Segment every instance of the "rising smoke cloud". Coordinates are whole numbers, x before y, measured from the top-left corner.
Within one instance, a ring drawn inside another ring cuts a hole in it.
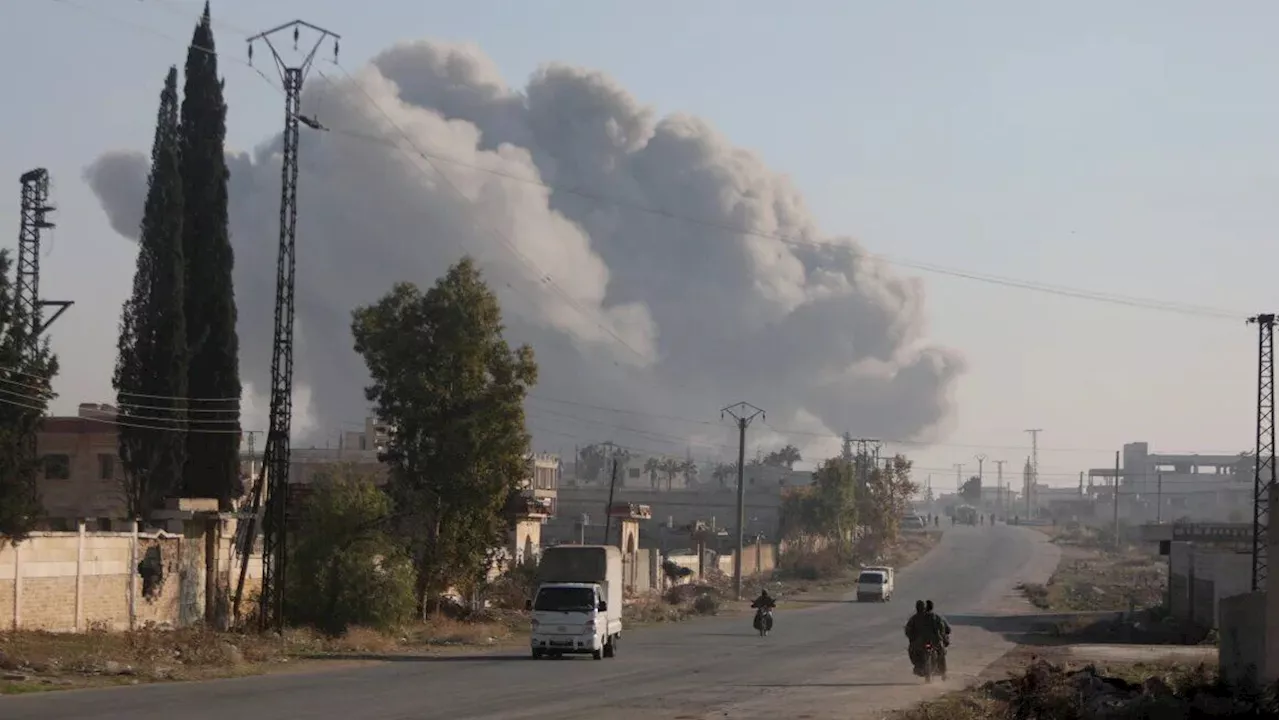
[[[421,41],[394,45],[351,76],[317,76],[304,94],[303,110],[332,131],[303,133],[299,198],[296,379],[310,394],[313,439],[364,420],[366,369],[351,348],[350,311],[405,279],[427,287],[466,252],[477,258],[503,303],[510,340],[532,344],[540,365],[539,396],[639,412],[615,415],[534,399],[528,407],[536,446],[551,449],[600,439],[682,455],[681,437],[710,448],[725,443],[723,429],[656,417],[716,418],[717,408],[742,398],[767,409],[769,425],[812,433],[788,437],[812,457],[834,447],[823,433],[929,439],[944,431],[952,414],[950,390],[965,366],[956,351],[926,344],[922,282],[896,276],[849,237],[825,237],[792,184],[698,118],[678,114],[658,119],[611,78],[596,72],[552,63],[537,71],[522,90],[507,87],[489,58],[473,46]],[[228,154],[243,380],[255,390],[268,387],[278,218],[280,142],[278,134],[253,152]],[[118,234],[137,239],[148,160],[139,152],[111,151],[97,158],[84,173]]]

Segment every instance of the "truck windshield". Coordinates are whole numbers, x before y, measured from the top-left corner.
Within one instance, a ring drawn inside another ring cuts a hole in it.
[[[562,587],[547,587],[540,590],[535,601],[534,610],[539,611],[584,612],[592,611],[595,605],[595,592],[590,588]]]
[[[885,584],[887,581],[885,574],[877,572],[864,572],[859,576],[858,581],[861,584]]]

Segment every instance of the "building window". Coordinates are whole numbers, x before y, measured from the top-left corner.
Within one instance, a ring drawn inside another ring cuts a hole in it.
[[[70,479],[70,459],[69,455],[63,454],[50,454],[43,457],[43,467],[45,479],[60,480],[65,480]]]
[[[105,480],[113,479],[115,474],[115,457],[110,454],[98,454],[99,472],[99,478]]]

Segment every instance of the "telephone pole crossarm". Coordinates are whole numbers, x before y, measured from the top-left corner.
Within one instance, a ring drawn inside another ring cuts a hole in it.
[[[736,549],[734,560],[734,585],[736,598],[740,600],[742,596],[742,575],[744,544],[745,504],[745,488],[744,473],[746,429],[757,416],[765,420],[765,410],[746,402],[740,402],[721,409],[721,420],[727,415],[733,418],[739,431],[739,444],[737,468],[738,479],[737,490],[737,510]]]

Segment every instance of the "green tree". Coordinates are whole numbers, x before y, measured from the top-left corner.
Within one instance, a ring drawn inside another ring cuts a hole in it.
[[[414,569],[406,551],[389,536],[387,528],[392,515],[392,502],[369,475],[363,475],[350,465],[340,465],[317,476],[310,496],[303,502],[290,552],[286,614],[292,622],[308,625],[336,635],[355,625],[386,629],[404,622],[414,610]]]
[[[502,511],[509,495],[527,475],[529,444],[522,401],[538,376],[531,347],[510,348],[503,338],[499,303],[472,260],[466,256],[425,294],[410,283],[399,283],[377,303],[354,310],[352,327],[356,351],[365,359],[373,382],[365,391],[381,420],[395,427],[384,459],[393,468],[388,490],[405,519],[401,525],[417,567],[417,595],[424,613],[430,599],[456,581],[471,581],[483,567],[488,550],[502,541],[506,524]]]
[[[796,446],[789,444],[778,450],[768,453],[764,459],[764,464],[776,467],[785,467],[790,470],[794,468],[794,465],[802,460],[800,452]]]
[[[212,410],[224,409],[228,411],[191,413],[182,491],[185,496],[217,498],[224,510],[230,509],[232,499],[244,494],[239,471],[239,423],[238,400],[241,394],[237,316],[232,277],[234,258],[228,230],[228,173],[224,151],[227,109],[223,97],[223,82],[219,77],[208,3],[194,31],[185,66],[185,82],[181,111],[181,170],[184,205],[183,239],[186,330],[189,345],[188,394]]]
[[[178,488],[185,461],[187,404],[187,348],[184,310],[184,263],[182,241],[183,205],[179,158],[177,70],[170,67],[161,96],[152,151],[152,159],[132,293],[123,308],[113,382],[119,406],[118,450],[123,468],[122,488],[131,517],[145,518]]]
[[[910,475],[912,462],[904,456],[898,453],[883,467],[870,466],[867,471],[866,484],[859,507],[861,523],[868,528],[870,542],[877,548],[896,542],[899,534],[901,517],[910,510],[912,497],[918,492],[918,485],[912,481]]]
[[[960,493],[961,497],[967,502],[975,505],[981,501],[982,482],[980,478],[976,476],[972,476],[962,485]]]
[[[813,474],[815,491],[814,500],[817,506],[814,512],[818,525],[816,529],[835,543],[842,556],[847,555],[858,522],[857,493],[853,466],[842,458],[836,457],[824,461]]]
[[[37,455],[37,435],[45,407],[55,396],[51,389],[51,381],[58,371],[58,363],[46,340],[31,343],[31,318],[16,304],[11,276],[13,264],[8,249],[0,249],[0,390],[4,391],[0,396],[0,536],[15,543],[25,539],[44,513],[37,484],[42,460]]]

